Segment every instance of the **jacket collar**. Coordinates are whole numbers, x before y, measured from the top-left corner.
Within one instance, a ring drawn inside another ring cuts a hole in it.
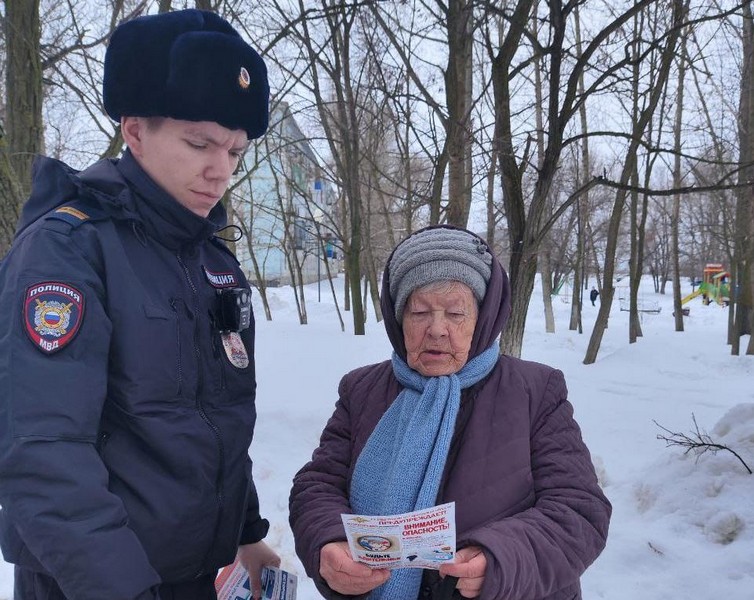
[[[136,209],[140,216],[146,233],[170,249],[178,249],[211,238],[226,222],[226,213],[224,207],[219,203],[214,207],[207,218],[200,217],[183,206],[155,182],[141,167],[128,149],[116,165],[118,170],[126,180],[134,193]]]

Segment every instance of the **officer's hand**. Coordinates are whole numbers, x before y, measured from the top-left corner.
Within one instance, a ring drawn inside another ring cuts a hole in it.
[[[251,588],[251,599],[257,599],[261,598],[261,576],[262,568],[266,566],[279,567],[281,562],[280,558],[263,540],[255,543],[240,546],[237,555],[239,561],[247,571],[249,575]]]
[[[454,563],[442,564],[439,569],[440,575],[443,577],[447,575],[458,577],[459,579],[456,587],[464,598],[476,598],[480,594],[484,578],[486,567],[486,558],[481,548],[477,546],[470,546],[457,551]]]
[[[372,569],[363,564],[353,561],[348,546],[347,542],[332,542],[323,546],[320,552],[320,574],[332,590],[347,595],[358,595],[366,593],[386,582],[391,574],[385,569]]]

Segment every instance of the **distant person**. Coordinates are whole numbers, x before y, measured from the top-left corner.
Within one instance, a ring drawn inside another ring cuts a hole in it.
[[[264,541],[270,524],[261,516],[248,453],[255,424],[254,330],[249,286],[235,258],[217,234],[227,223],[221,199],[250,140],[263,135],[268,125],[268,80],[263,60],[224,19],[210,12],[187,10],[133,19],[115,29],[105,56],[104,105],[109,115],[119,121],[127,149],[120,160],[102,160],[80,173],[53,159],[41,158],[36,162],[32,196],[25,205],[13,246],[0,267],[0,298],[8,313],[0,326],[0,543],[5,560],[15,564],[15,600],[213,600],[216,571],[238,557],[250,573],[255,598],[259,598],[261,567],[281,562]]]
[[[333,599],[367,594],[370,600],[439,599],[444,578],[450,576],[452,598],[568,600],[581,599],[579,578],[605,546],[612,507],[600,489],[590,455],[573,415],[562,373],[548,366],[500,355],[497,340],[510,316],[511,304],[508,276],[482,239],[463,229],[437,225],[414,233],[395,248],[384,271],[381,300],[386,330],[394,350],[392,360],[354,370],[340,381],[338,402],[310,462],[295,475],[290,498],[290,520],[298,556],[324,598]],[[454,564],[444,563],[438,571],[417,569],[373,570],[351,558],[340,514],[398,514],[455,501],[457,552]]]
[[[590,299],[592,306],[596,306],[595,302],[599,295],[600,294],[598,290],[593,286],[590,292]]]

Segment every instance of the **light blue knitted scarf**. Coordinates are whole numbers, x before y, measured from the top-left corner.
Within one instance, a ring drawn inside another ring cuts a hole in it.
[[[394,374],[404,388],[379,421],[358,458],[351,483],[350,504],[355,514],[378,515],[399,514],[430,507],[435,504],[453,433],[460,403],[461,390],[469,387],[484,378],[494,368],[499,356],[499,349],[494,345],[470,361],[457,373],[446,376],[424,377],[412,369],[394,353],[392,359]],[[374,590],[369,596],[369,600],[412,600],[417,598],[422,576],[422,569],[396,569],[386,584]]]

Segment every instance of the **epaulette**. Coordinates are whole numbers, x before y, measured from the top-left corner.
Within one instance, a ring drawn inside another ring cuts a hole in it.
[[[108,214],[100,208],[96,207],[93,203],[82,200],[76,200],[64,204],[58,207],[46,215],[46,219],[54,219],[61,220],[68,223],[74,228],[79,226],[86,222],[102,220],[108,218]]]

